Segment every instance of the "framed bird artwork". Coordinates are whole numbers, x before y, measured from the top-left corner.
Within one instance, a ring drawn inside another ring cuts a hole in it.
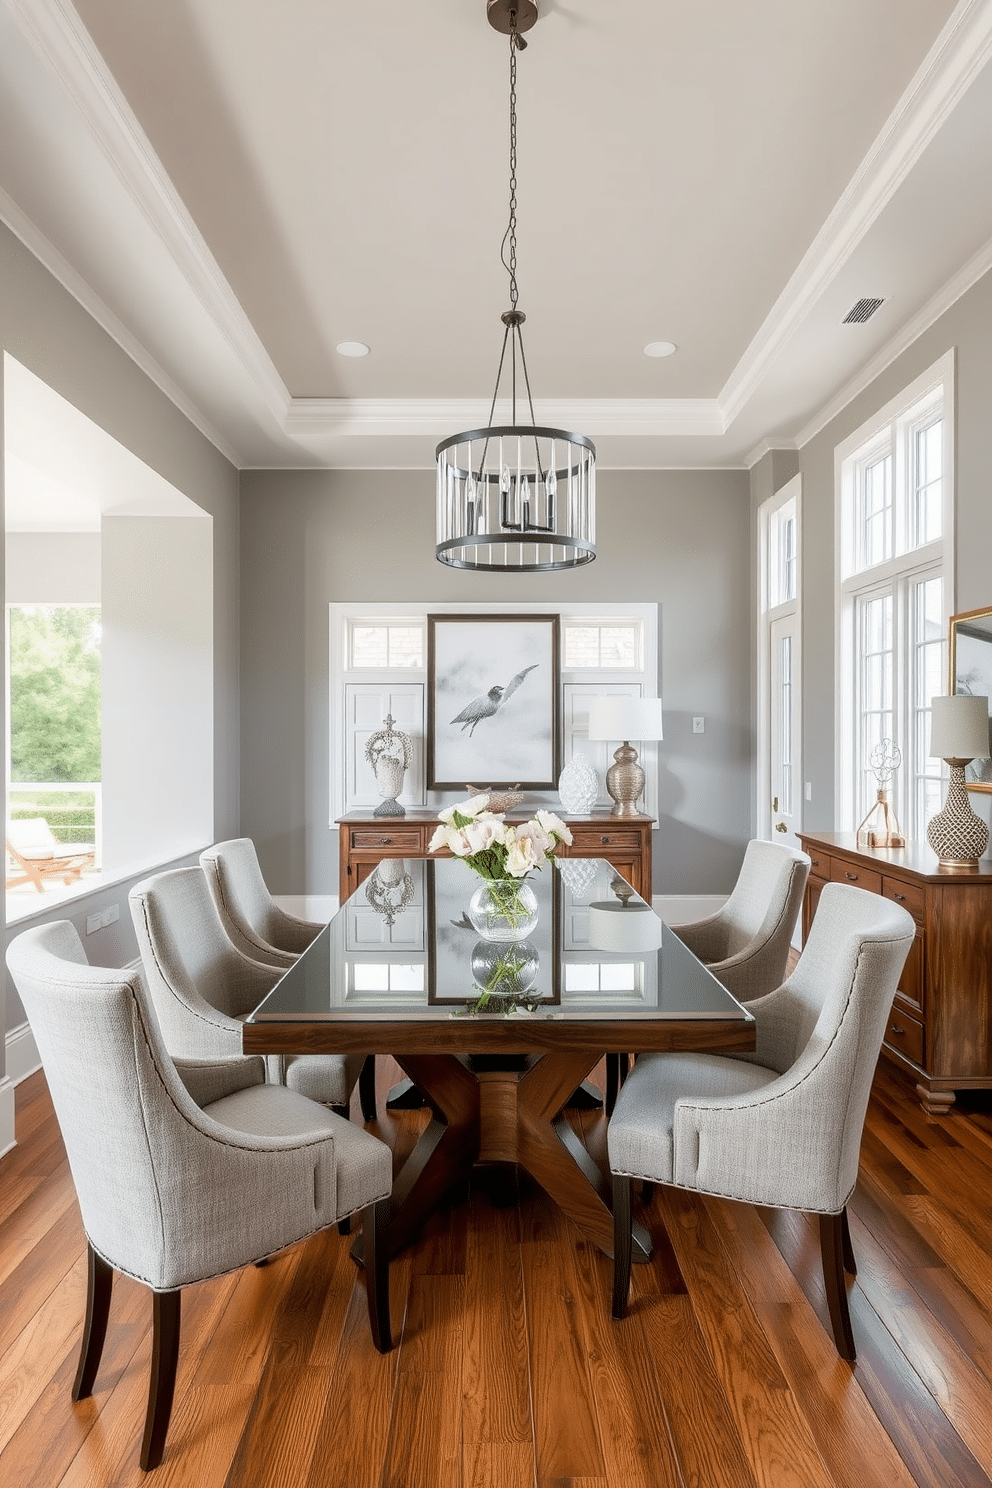
[[[524,790],[554,790],[559,772],[559,619],[558,615],[510,614],[497,616],[486,614],[428,615],[428,674],[427,787],[432,790],[463,790],[465,780],[483,779],[494,787],[518,786]]]

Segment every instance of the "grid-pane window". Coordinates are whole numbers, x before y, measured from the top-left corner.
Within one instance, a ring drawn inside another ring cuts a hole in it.
[[[639,669],[641,665],[641,621],[619,621],[600,624],[566,620],[563,624],[563,666],[566,671],[584,669],[612,670]]]
[[[793,795],[794,789],[793,772],[793,639],[790,634],[781,638],[780,672],[781,707],[780,712],[780,774],[779,779],[780,811],[788,816],[793,814]]]
[[[912,591],[913,643],[914,656],[913,675],[915,695],[912,701],[915,748],[915,770],[914,789],[918,822],[925,822],[941,808],[942,796],[943,761],[929,758],[930,722],[930,699],[944,693],[947,670],[943,590],[943,581],[940,577],[914,583]]]
[[[797,596],[797,525],[796,502],[794,497],[781,505],[771,516],[769,521],[768,542],[767,609],[772,609],[795,600]]]
[[[952,362],[948,357],[881,413],[875,427],[865,426],[838,453],[841,536],[838,577],[841,625],[839,696],[841,763],[839,825],[852,829],[874,803],[879,785],[885,785],[905,835],[914,840],[924,839],[927,821],[941,805],[941,762],[929,760],[930,699],[946,692],[946,632],[951,593],[949,562],[953,547],[951,388]],[[872,752],[889,739],[902,760],[884,779],[872,768]]]
[[[866,569],[882,562],[892,554],[892,457],[888,453],[867,463],[859,471],[860,541],[860,569]]]
[[[355,669],[390,668],[422,668],[424,664],[423,655],[423,629],[421,625],[357,623],[351,627],[351,647],[350,666]]]
[[[916,429],[914,437],[914,471],[915,499],[913,504],[914,534],[914,546],[919,547],[941,537],[942,517],[942,484],[943,424],[939,417],[925,427]]]
[[[860,685],[858,691],[858,724],[860,769],[859,816],[863,816],[875,798],[877,780],[871,769],[872,754],[883,740],[894,738],[893,710],[894,635],[893,628],[893,595],[889,593],[862,600],[859,606],[859,629]]]

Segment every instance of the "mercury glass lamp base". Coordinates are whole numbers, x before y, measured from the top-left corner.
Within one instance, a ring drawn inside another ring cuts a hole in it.
[[[615,803],[611,814],[617,816],[639,816],[637,802],[644,789],[645,779],[644,771],[637,762],[637,751],[626,741],[614,753],[614,763],[607,772],[606,781],[608,793]]]

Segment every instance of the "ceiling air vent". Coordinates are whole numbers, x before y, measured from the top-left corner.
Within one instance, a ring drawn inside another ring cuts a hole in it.
[[[863,323],[869,320],[884,302],[884,298],[864,297],[858,299],[843,318],[841,324],[850,324]]]

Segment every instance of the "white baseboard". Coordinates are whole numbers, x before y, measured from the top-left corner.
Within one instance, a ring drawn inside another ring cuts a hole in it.
[[[1,1076],[0,1081],[0,1156],[11,1150],[15,1145],[15,1116],[14,1085],[7,1076]]]
[[[654,895],[652,901],[653,909],[665,923],[672,925],[683,923],[691,923],[717,913],[726,901],[728,895]]]
[[[5,1042],[5,1063],[6,1075],[14,1086],[41,1067],[41,1060],[29,1025],[26,1021],[7,1032]]]

